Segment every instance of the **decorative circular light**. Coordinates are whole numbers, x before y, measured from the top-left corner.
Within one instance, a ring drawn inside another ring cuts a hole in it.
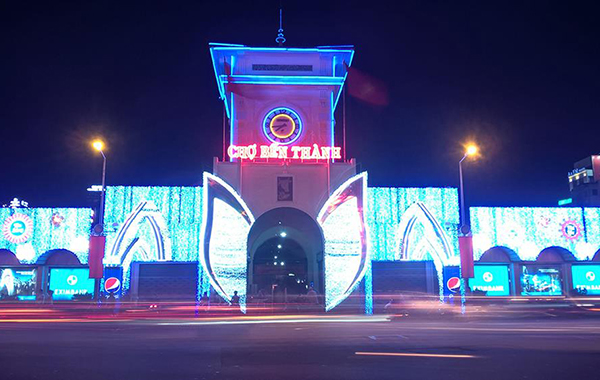
[[[565,220],[561,225],[561,231],[564,238],[568,240],[572,241],[576,240],[581,237],[582,233],[582,227],[576,221],[572,220]]]
[[[20,213],[16,213],[4,220],[3,228],[3,232],[4,238],[12,243],[16,244],[20,244],[26,242],[32,236],[33,228],[33,223],[31,219],[26,215]]]
[[[263,121],[263,131],[265,135],[271,142],[286,145],[293,143],[298,139],[302,131],[302,123],[298,114],[292,109],[283,107],[279,107],[268,112]]]

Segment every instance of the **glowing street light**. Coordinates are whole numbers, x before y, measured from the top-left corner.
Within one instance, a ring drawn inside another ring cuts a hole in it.
[[[92,147],[96,150],[100,152],[102,152],[104,148],[104,142],[101,140],[94,140],[92,143]]]

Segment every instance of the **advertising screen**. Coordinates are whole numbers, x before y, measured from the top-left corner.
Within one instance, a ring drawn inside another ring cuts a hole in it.
[[[600,265],[572,265],[572,272],[573,288],[576,293],[586,295],[600,295]]]
[[[547,295],[554,296],[563,294],[562,285],[562,278],[560,269],[558,267],[531,265],[525,265],[522,267],[521,280],[521,294],[525,296],[530,296]]]
[[[482,292],[487,296],[509,296],[510,294],[508,265],[475,265],[474,270],[474,278],[469,279],[469,286],[472,292]]]
[[[36,269],[24,269],[14,267],[16,268],[0,268],[0,300],[36,300]]]
[[[94,279],[89,279],[89,268],[50,268],[50,275],[49,288],[52,292],[52,298],[55,300],[71,300],[77,298],[89,298],[93,295],[94,287]]]

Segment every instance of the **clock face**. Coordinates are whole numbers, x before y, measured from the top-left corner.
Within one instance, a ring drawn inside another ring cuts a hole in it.
[[[266,116],[263,123],[263,130],[266,137],[272,142],[285,145],[290,144],[297,140],[300,135],[302,128],[300,117],[296,112],[291,109],[282,107],[271,110]]]

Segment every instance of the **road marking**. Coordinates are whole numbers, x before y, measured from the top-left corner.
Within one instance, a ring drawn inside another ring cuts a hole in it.
[[[414,353],[403,353],[381,352],[355,352],[355,355],[364,356],[381,356],[404,357],[419,357],[442,358],[448,358],[467,359],[478,358],[478,356],[471,355],[449,354],[436,354]]]
[[[378,339],[374,336],[367,336],[371,339],[374,340]]]

